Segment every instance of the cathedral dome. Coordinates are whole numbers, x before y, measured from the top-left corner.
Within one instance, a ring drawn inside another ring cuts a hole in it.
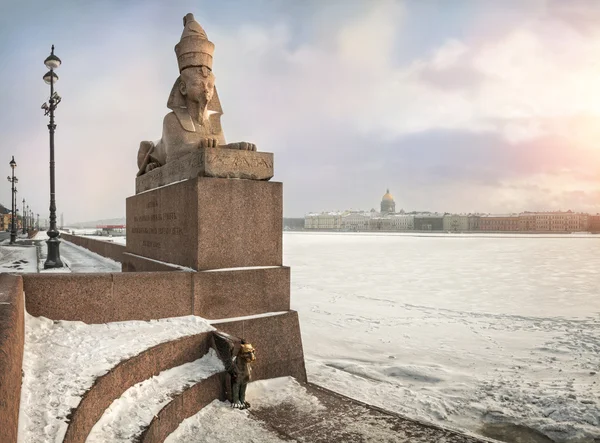
[[[388,188],[387,190],[383,197],[382,196],[381,207],[381,213],[385,215],[386,214],[396,213],[395,212],[395,202],[392,195],[390,193]]]
[[[394,201],[394,199],[392,195],[390,194],[389,189],[388,189],[382,198],[382,201]]]

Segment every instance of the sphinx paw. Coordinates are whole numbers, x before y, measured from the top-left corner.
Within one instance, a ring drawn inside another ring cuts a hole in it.
[[[205,138],[200,141],[199,147],[202,148],[216,148],[218,145],[218,140],[214,138]]]
[[[252,143],[246,142],[240,142],[237,144],[239,150],[256,151],[256,145]]]
[[[151,162],[146,166],[145,171],[146,173],[153,170],[153,169],[157,168],[161,166],[159,163],[155,162]]]

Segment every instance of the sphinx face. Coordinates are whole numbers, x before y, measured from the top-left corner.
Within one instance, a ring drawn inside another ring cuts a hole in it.
[[[181,73],[181,78],[182,82],[181,87],[181,93],[187,97],[187,99],[197,102],[204,106],[208,104],[212,99],[214,94],[215,77],[210,69],[203,67],[192,67],[184,69]]]

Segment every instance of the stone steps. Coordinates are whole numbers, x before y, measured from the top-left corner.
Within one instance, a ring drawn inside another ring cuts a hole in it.
[[[104,443],[109,441],[115,443],[125,443],[133,441],[160,442],[184,419],[200,410],[203,406],[217,398],[224,398],[224,365],[212,348],[206,355],[197,360],[162,372],[157,376],[137,384],[130,388],[118,399],[113,402],[93,428],[87,439],[87,443]]]
[[[164,371],[198,359],[205,355],[211,346],[212,332],[206,332],[163,343],[148,349],[133,357],[121,362],[104,375],[97,378],[89,390],[84,393],[80,402],[70,415],[70,422],[65,435],[64,443],[84,443],[93,427],[102,416],[107,408],[129,388]]]
[[[226,397],[225,386],[227,374],[223,372],[214,375],[195,384],[184,391],[171,400],[171,402],[163,407],[160,412],[156,415],[138,440],[141,443],[162,443],[170,434],[176,430],[183,420],[194,415],[213,401],[217,399],[225,401]]]

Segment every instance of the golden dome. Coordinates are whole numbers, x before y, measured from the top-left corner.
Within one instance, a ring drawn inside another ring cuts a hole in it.
[[[394,201],[394,199],[392,195],[390,194],[389,189],[387,189],[386,194],[382,197],[382,201]]]

